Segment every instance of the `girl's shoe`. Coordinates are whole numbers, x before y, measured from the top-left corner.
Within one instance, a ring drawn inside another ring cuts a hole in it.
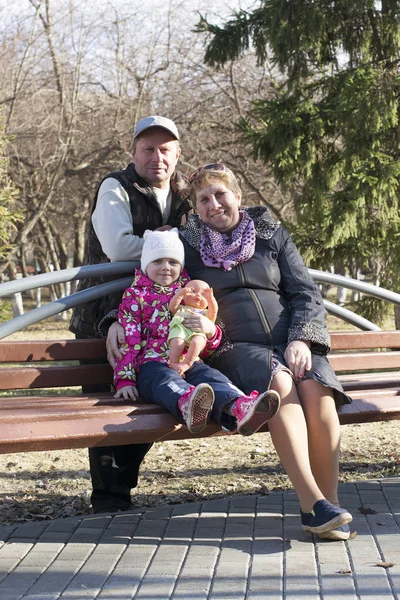
[[[275,390],[268,390],[259,395],[255,390],[248,396],[239,397],[233,404],[230,410],[232,415],[236,418],[237,424],[237,432],[242,435],[247,436],[251,435],[258,431],[265,423],[275,415],[279,408],[280,404],[280,396]]]
[[[207,424],[208,416],[212,408],[214,401],[214,393],[212,388],[207,383],[202,383],[195,387],[191,385],[191,389],[180,397],[178,401],[178,407],[181,413],[189,431],[192,433],[198,433],[204,430]]]
[[[349,539],[350,535],[350,529],[348,524],[345,524],[330,530],[318,534],[319,538],[324,539],[335,541],[345,541]]]
[[[308,513],[301,512],[301,519],[303,530],[321,534],[334,530],[352,521],[352,515],[344,509],[334,505],[326,500],[320,500],[314,504],[312,512]]]

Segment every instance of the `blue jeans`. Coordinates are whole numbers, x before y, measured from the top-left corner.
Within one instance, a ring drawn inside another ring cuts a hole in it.
[[[229,379],[219,371],[200,361],[196,361],[186,373],[184,379],[166,364],[153,361],[141,365],[138,374],[138,390],[141,397],[148,401],[161,405],[178,419],[182,421],[182,416],[178,408],[178,400],[181,395],[189,391],[191,386],[196,386],[201,383],[208,383],[214,391],[215,399],[211,416],[218,424],[231,430],[235,430],[235,421],[233,417],[224,412],[225,406],[243,395],[242,391],[231,383]]]

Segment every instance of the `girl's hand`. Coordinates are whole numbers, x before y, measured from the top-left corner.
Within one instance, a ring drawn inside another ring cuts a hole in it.
[[[126,400],[131,399],[135,401],[139,396],[138,391],[136,387],[131,385],[126,386],[122,387],[115,393],[114,398],[119,398],[121,397]]]
[[[287,347],[284,356],[287,364],[294,376],[295,381],[298,382],[302,380],[306,371],[310,370],[312,365],[312,360],[310,348],[309,349],[310,342],[306,342],[298,340],[290,342]]]
[[[204,333],[208,338],[212,338],[215,334],[216,330],[215,324],[204,315],[198,314],[192,314],[186,316],[183,320],[183,325],[189,329],[197,333]]]

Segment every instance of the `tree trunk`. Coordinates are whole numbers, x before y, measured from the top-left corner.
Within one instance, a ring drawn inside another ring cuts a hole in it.
[[[12,299],[13,318],[24,314],[24,310],[23,303],[22,294],[18,292],[18,293],[14,294]],[[11,263],[8,268],[8,272],[10,280],[14,280],[19,278],[14,266]]]
[[[394,308],[395,326],[396,330],[400,330],[400,305],[395,305]]]

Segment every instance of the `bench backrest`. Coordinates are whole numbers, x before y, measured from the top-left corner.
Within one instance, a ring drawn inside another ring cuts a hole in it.
[[[92,383],[110,383],[112,379],[112,370],[107,361],[106,355],[105,340],[60,340],[38,341],[9,341],[5,340],[0,342],[0,390],[79,386]],[[389,331],[367,332],[344,332],[331,334],[332,351],[328,358],[337,373],[394,370],[400,370],[400,331]],[[96,359],[98,364],[80,365],[79,360]]]
[[[105,344],[105,340],[62,340],[40,341],[5,341],[0,341],[0,389],[2,390],[81,386],[85,384],[96,383],[100,384],[112,382],[112,370],[107,361]],[[79,360],[95,359],[99,364],[87,365],[80,365]]]

